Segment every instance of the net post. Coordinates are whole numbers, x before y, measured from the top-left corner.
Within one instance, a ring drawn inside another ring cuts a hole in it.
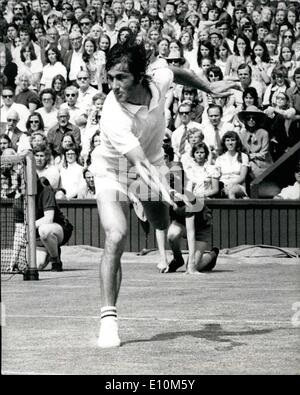
[[[26,207],[27,215],[27,230],[28,238],[30,241],[28,247],[28,268],[25,272],[23,276],[23,281],[28,281],[39,280],[39,275],[37,267],[36,258],[36,237],[35,214],[35,197],[37,193],[37,187],[36,166],[32,151],[26,155],[26,169],[27,191],[27,203]]]

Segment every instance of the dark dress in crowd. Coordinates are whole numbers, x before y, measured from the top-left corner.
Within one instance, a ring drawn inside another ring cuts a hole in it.
[[[8,62],[3,71],[3,74],[6,79],[5,84],[6,85],[11,87],[15,89],[16,87],[15,79],[17,75],[18,71],[18,69],[17,65],[13,62]],[[2,79],[2,76],[1,77]]]
[[[285,118],[280,114],[276,113],[274,118],[267,118],[263,128],[268,131],[270,143],[269,148],[272,159],[275,161],[285,152],[288,146],[288,136],[286,131],[285,122]]]

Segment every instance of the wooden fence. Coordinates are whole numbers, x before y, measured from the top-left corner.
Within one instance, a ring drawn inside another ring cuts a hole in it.
[[[300,201],[282,200],[241,200],[212,199],[207,201],[207,205],[211,208],[213,215],[213,225],[211,237],[211,245],[227,248],[247,244],[262,244],[283,247],[300,247]],[[74,225],[75,229],[69,244],[74,245],[86,244],[102,248],[104,244],[104,233],[100,226],[96,203],[91,200],[78,200],[76,201],[60,201],[60,207],[64,213]],[[133,210],[130,210],[129,221],[129,235],[126,247],[126,251],[139,251],[144,248],[156,248],[155,236],[152,228],[147,236]]]
[[[222,248],[228,248],[240,245],[248,244],[252,245],[257,244],[271,245],[281,247],[300,247],[300,201],[259,199],[239,200],[213,199],[207,201],[207,205],[211,208],[213,215],[213,225],[210,244]],[[61,200],[58,205],[74,226],[74,231],[68,245],[88,245],[102,248],[104,244],[104,232],[100,225],[96,202],[92,200]],[[144,248],[156,248],[155,234],[152,228],[147,235],[137,217],[131,208],[129,216],[129,235],[127,240],[126,251],[140,251]],[[3,200],[1,204],[1,240],[7,228],[13,228],[8,222],[13,222],[12,207],[12,202]]]

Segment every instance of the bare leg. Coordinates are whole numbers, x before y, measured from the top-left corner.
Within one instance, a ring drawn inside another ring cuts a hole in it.
[[[117,311],[116,306],[120,289],[122,276],[121,265],[121,257],[123,253],[126,241],[127,227],[126,212],[127,214],[128,204],[124,195],[124,202],[115,201],[115,191],[108,191],[101,191],[101,195],[98,201],[98,207],[101,223],[104,229],[106,238],[104,251],[100,265],[100,281],[101,303],[101,321],[98,344],[101,348],[116,347],[120,346],[120,340],[118,334]]]
[[[63,229],[59,224],[55,223],[50,223],[52,224],[45,224],[41,225],[38,229],[39,234],[42,242],[49,254],[51,258],[57,258],[59,254],[58,251],[59,244],[60,246],[63,241],[64,233],[63,234]]]
[[[215,253],[211,252],[205,253],[205,250],[207,250],[207,242],[196,241],[195,263],[195,264],[193,268],[192,269],[188,263],[187,266],[187,273],[189,274],[193,274],[198,273],[202,271],[204,271],[207,266],[215,257]]]
[[[156,238],[159,252],[160,256],[160,261],[157,266],[158,270],[162,273],[164,273],[168,268],[168,264],[166,251],[165,246],[165,231],[163,230],[156,229],[155,234],[156,232]]]

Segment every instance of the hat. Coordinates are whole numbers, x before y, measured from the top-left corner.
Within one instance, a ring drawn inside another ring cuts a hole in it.
[[[190,16],[194,15],[198,17],[199,20],[201,20],[200,14],[195,11],[192,10],[192,11],[187,12],[184,18],[185,23],[186,22]]]
[[[257,108],[256,106],[252,105],[248,106],[245,110],[238,113],[238,117],[241,122],[245,123],[247,119],[247,116],[251,115],[253,116],[260,122],[264,121],[267,117],[265,113]]]
[[[220,38],[223,38],[223,36],[220,30],[216,28],[211,28],[209,31],[209,36],[213,35],[214,34],[218,35]]]
[[[180,62],[180,64],[184,64],[185,62],[185,61],[184,57],[182,57],[179,50],[177,49],[172,49],[169,53],[168,57],[165,59],[169,62],[176,60]]]

